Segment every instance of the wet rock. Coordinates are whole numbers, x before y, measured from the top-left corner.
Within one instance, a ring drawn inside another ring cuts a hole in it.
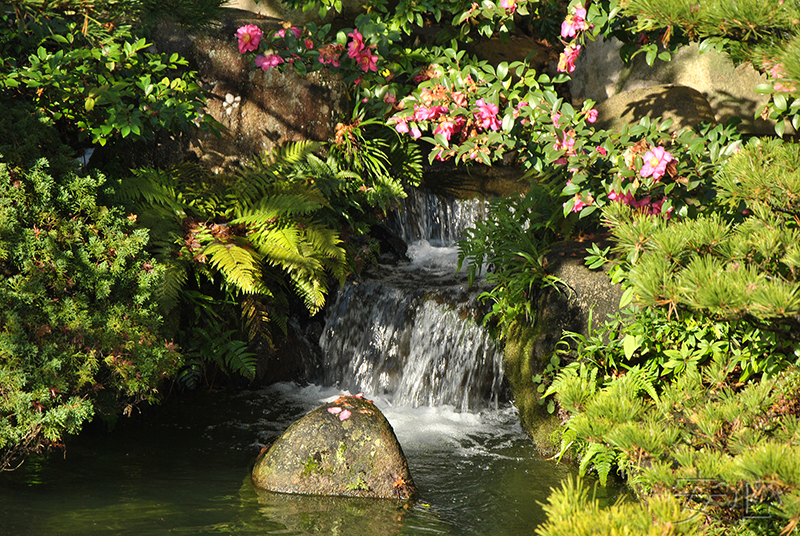
[[[616,95],[596,105],[598,112],[597,128],[620,131],[624,124],[637,124],[642,117],[669,119],[673,121],[670,131],[675,131],[685,127],[690,128],[704,121],[715,122],[714,112],[702,93],[689,87],[665,85],[639,89]]]
[[[533,377],[544,372],[564,331],[576,332],[585,336],[589,335],[590,325],[596,327],[604,323],[609,316],[618,312],[623,290],[621,286],[612,284],[605,270],[589,270],[584,263],[588,242],[566,242],[555,246],[547,256],[546,271],[561,281],[557,289],[548,288],[540,292],[535,302],[535,324],[531,326],[519,323],[510,328],[505,339],[504,356],[504,370],[510,385],[514,402],[519,412],[522,427],[543,454],[549,456],[558,453],[561,429],[558,415],[550,414],[540,401],[539,384],[533,382]],[[595,240],[603,247],[602,240]]]
[[[343,396],[335,401],[314,410],[290,426],[256,462],[252,475],[252,481],[257,488],[275,492],[320,495],[363,497],[407,500],[417,493],[405,458],[391,426],[381,412],[373,403],[358,396]]]

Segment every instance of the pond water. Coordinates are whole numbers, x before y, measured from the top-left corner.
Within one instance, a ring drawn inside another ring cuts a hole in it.
[[[249,471],[261,448],[278,436],[291,422],[314,407],[342,393],[331,388],[279,384],[263,390],[197,393],[173,397],[162,405],[121,420],[110,433],[104,425],[93,425],[67,443],[66,452],[28,459],[17,471],[0,474],[0,535],[158,535],[162,534],[401,535],[529,535],[544,518],[540,504],[574,468],[540,458],[520,429],[514,408],[509,406],[472,413],[455,411],[452,407],[393,407],[388,400],[375,400],[395,429],[420,492],[418,502],[404,511],[395,502],[293,496],[258,492],[249,483]],[[597,488],[598,496],[612,501],[621,490]]]

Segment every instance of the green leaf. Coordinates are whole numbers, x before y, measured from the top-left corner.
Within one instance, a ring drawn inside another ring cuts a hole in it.
[[[634,336],[628,333],[623,340],[623,348],[625,356],[628,360],[631,358],[639,347],[641,343],[638,337]]]

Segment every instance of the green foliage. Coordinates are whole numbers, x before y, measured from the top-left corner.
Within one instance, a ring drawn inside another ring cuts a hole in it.
[[[681,505],[679,501],[668,494],[657,495],[643,502],[630,502],[620,501],[608,508],[602,508],[598,500],[590,496],[588,489],[583,481],[569,478],[561,484],[561,488],[553,491],[544,507],[548,517],[547,521],[536,529],[536,534],[543,536],[576,536],[600,534],[611,536],[624,535],[670,536],[699,534],[701,530],[701,518]]]
[[[533,321],[533,299],[541,287],[556,284],[557,279],[545,272],[543,259],[548,247],[554,239],[555,233],[549,229],[548,219],[554,212],[553,201],[544,188],[535,185],[524,195],[496,198],[490,201],[487,218],[476,223],[474,228],[465,230],[466,238],[459,242],[459,258],[458,271],[465,265],[470,284],[486,269],[485,281],[493,288],[482,294],[481,299],[493,301],[492,312],[487,316],[498,322],[502,333],[516,321]]]
[[[144,252],[148,240],[147,231],[133,229],[133,220],[118,207],[102,204],[109,187],[101,174],[80,176],[69,170],[49,170],[47,161],[43,158],[30,168],[12,167],[0,162],[0,269],[3,275],[0,288],[0,468],[8,468],[14,460],[30,451],[58,444],[64,435],[77,432],[95,412],[130,411],[133,404],[157,399],[159,381],[176,369],[179,359],[160,336],[161,318],[156,310],[155,293],[163,279],[163,269]]]
[[[5,59],[0,70],[0,87],[32,102],[71,134],[95,144],[105,145],[111,138],[152,139],[155,132],[162,129],[178,132],[200,125],[213,128],[213,124],[200,113],[205,98],[195,80],[195,73],[186,71],[187,61],[176,54],[170,56],[148,52],[151,45],[138,32],[146,31],[146,26],[132,25],[151,3],[119,0],[94,4],[76,1],[56,2],[12,2],[14,9],[4,12],[0,26],[0,51]],[[209,7],[219,2],[204,2],[203,6]]]
[[[167,287],[165,306],[174,306],[181,301],[180,290],[194,272],[212,282],[219,274],[223,286],[239,297],[259,296],[269,301],[245,300],[244,318],[254,329],[248,331],[253,335],[270,320],[277,320],[282,326],[286,317],[286,294],[291,286],[312,314],[322,308],[330,274],[341,279],[344,275],[345,255],[336,232],[320,223],[318,218],[323,208],[330,205],[303,164],[311,160],[315,168],[325,168],[325,164],[311,153],[318,145],[306,142],[292,145],[255,160],[252,166],[231,177],[212,176],[200,167],[186,164],[166,171],[141,170],[125,182],[120,192],[123,200],[133,204],[143,225],[152,230],[155,250],[173,278]],[[344,180],[342,176],[326,168],[331,176]],[[260,335],[270,337],[268,332],[261,331]]]

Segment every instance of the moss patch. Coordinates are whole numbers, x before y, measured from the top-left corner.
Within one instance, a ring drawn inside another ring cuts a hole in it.
[[[541,453],[546,456],[551,456],[559,452],[559,431],[560,425],[556,416],[549,414],[544,406],[539,403],[540,397],[532,378],[543,370],[543,365],[533,357],[533,349],[539,330],[517,323],[508,330],[504,348],[504,366],[505,374],[509,381],[523,430],[527,433]]]

